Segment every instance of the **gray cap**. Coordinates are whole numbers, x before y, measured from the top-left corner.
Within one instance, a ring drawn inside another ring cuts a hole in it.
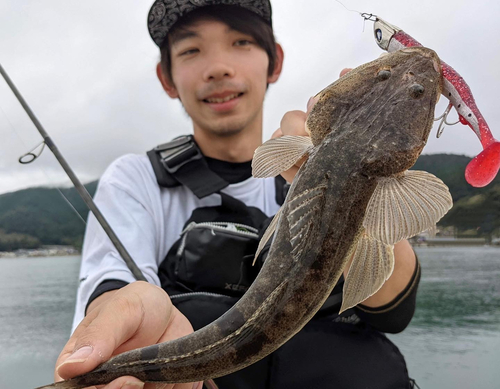
[[[148,26],[149,32],[156,45],[161,46],[165,38],[172,27],[181,17],[192,11],[201,7],[212,5],[233,5],[242,7],[255,13],[264,19],[268,24],[272,25],[272,12],[271,5],[269,0],[156,0],[150,10],[148,17]]]

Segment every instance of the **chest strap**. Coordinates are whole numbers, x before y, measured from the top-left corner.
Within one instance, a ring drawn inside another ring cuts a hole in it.
[[[217,192],[229,185],[225,180],[209,169],[208,165],[194,139],[192,135],[186,135],[177,138],[167,143],[158,146],[147,153],[160,186],[169,188],[183,185],[187,187],[200,199]]]

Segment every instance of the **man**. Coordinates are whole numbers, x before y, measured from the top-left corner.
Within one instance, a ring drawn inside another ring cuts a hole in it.
[[[268,0],[236,0],[214,1],[157,0],[151,9],[149,21],[150,34],[160,48],[162,59],[157,68],[158,79],[169,96],[180,100],[193,122],[194,139],[204,157],[201,169],[226,183],[221,190],[195,195],[198,181],[205,181],[199,174],[194,183],[172,171],[175,183],[159,186],[162,164],[154,165],[158,155],[121,157],[111,165],[101,179],[96,197],[96,202],[150,283],[136,282],[93,217],[89,218],[82,259],[81,278],[73,334],[57,360],[56,379],[66,379],[89,371],[112,356],[128,350],[181,337],[213,320],[238,299],[241,284],[230,286],[226,296],[202,299],[197,291],[212,290],[213,284],[205,285],[220,276],[217,261],[221,255],[233,255],[222,250],[197,262],[208,261],[211,273],[195,278],[196,268],[184,274],[182,258],[185,233],[178,239],[188,221],[199,222],[206,219],[233,222],[242,215],[250,226],[259,227],[280,208],[276,198],[281,189],[273,179],[258,180],[250,177],[250,161],[256,148],[261,144],[263,100],[268,86],[279,79],[283,61],[283,50],[274,40],[271,21],[271,6]],[[396,263],[394,273],[381,290],[357,307],[338,316],[338,303],[324,309],[298,334],[275,353],[254,365],[216,381],[223,388],[296,388],[328,386],[339,388],[365,387],[367,381],[373,387],[410,387],[405,364],[397,348],[378,331],[398,332],[407,325],[413,314],[419,268],[410,245],[405,240],[395,246]],[[307,112],[293,111],[285,115],[275,136],[286,134],[305,135],[304,126]],[[133,377],[122,377],[107,385],[106,389],[129,388],[201,388],[201,383],[166,385],[143,384]],[[283,174],[291,182],[298,166]],[[341,292],[342,282],[334,290],[335,295]],[[315,102],[309,101],[308,111]]]

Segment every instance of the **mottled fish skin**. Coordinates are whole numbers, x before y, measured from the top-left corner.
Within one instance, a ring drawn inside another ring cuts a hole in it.
[[[69,388],[78,389],[93,385],[105,384],[121,376],[132,375],[144,381],[174,383],[200,381],[225,375],[246,367],[274,351],[300,330],[320,308],[335,286],[360,235],[366,207],[377,184],[376,177],[393,175],[404,171],[413,165],[427,140],[434,116],[434,109],[441,86],[441,74],[435,69],[440,60],[432,50],[420,48],[394,53],[355,69],[321,92],[319,101],[312,111],[307,123],[315,147],[300,170],[287,197],[268,258],[254,283],[234,307],[208,326],[180,339],[127,352],[114,357],[88,374],[43,388]],[[385,73],[380,75],[381,70],[391,72],[390,77]],[[416,83],[424,88],[415,88]]]

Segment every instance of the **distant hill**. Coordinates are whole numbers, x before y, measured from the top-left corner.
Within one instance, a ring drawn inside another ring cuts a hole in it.
[[[474,188],[467,183],[464,175],[465,169],[471,158],[465,156],[445,154],[437,154],[435,155],[422,155],[412,169],[419,170],[423,170],[433,174],[440,178],[449,188],[454,201],[454,206],[439,223],[441,226],[455,226],[459,232],[472,231],[476,232],[478,236],[483,236],[491,240],[493,232],[500,232],[500,174],[487,186],[483,188]]]
[[[44,188],[32,188],[11,193],[0,195],[0,251],[8,251],[20,248],[32,248],[42,245],[50,245],[65,244],[81,247],[85,226],[61,196],[56,189]],[[471,230],[475,231],[480,235],[490,236],[495,230],[500,228],[500,177],[496,178],[492,183],[485,188],[474,188],[467,184],[464,177],[465,168],[472,158],[466,156],[444,154],[422,155],[412,169],[423,170],[431,173],[442,179],[449,187],[455,204],[453,208],[443,219],[439,224],[447,226],[454,226],[460,231]],[[61,190],[82,216],[86,221],[88,211],[74,188]],[[97,182],[93,182],[85,186],[91,195],[95,193]]]
[[[441,179],[450,189],[454,202],[459,200],[464,197],[474,195],[487,193],[494,185],[500,185],[500,175],[496,177],[494,181],[484,188],[475,188],[468,184],[465,179],[465,171],[466,167],[472,158],[463,155],[443,154],[434,154],[432,155],[421,155],[412,169],[426,171],[433,174]]]
[[[42,245],[68,245],[81,246],[85,225],[66,202],[57,189],[47,188],[31,188],[1,195],[0,196],[0,251],[8,251],[20,248],[33,248]],[[87,219],[88,210],[74,188],[61,189],[61,191],[85,220]],[[95,193],[97,181],[84,185],[91,195]]]

